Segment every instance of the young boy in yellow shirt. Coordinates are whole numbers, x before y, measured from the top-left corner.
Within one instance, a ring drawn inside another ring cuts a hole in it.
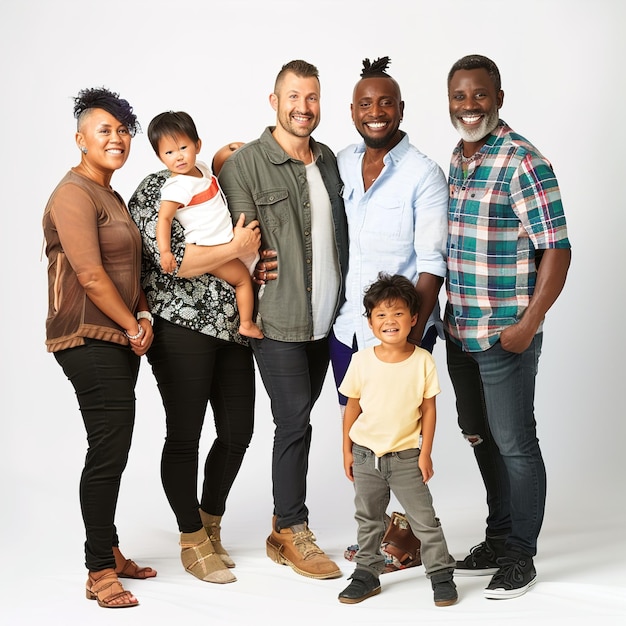
[[[385,530],[385,514],[392,491],[404,509],[413,533],[421,542],[421,558],[433,589],[435,606],[453,605],[459,599],[453,577],[455,561],[449,553],[441,526],[433,508],[431,494],[426,484],[433,474],[431,455],[436,419],[436,395],[441,391],[432,354],[406,341],[417,318],[419,298],[411,281],[400,275],[391,276],[381,273],[365,294],[363,303],[370,327],[380,344],[355,353],[339,389],[348,398],[343,427],[343,453],[345,473],[355,486],[355,518],[358,524],[358,551],[354,558],[357,565],[348,587],[339,594],[340,603],[355,604],[381,592],[379,577],[384,568],[384,557],[379,550]]]

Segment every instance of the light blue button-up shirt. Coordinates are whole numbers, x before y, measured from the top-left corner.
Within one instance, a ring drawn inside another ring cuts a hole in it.
[[[362,177],[362,162],[365,151],[364,142],[349,146],[337,154],[339,171],[344,185],[343,195],[348,224],[349,256],[345,295],[346,300],[341,308],[333,329],[338,340],[351,347],[355,336],[359,349],[379,343],[373,335],[364,316],[363,299],[364,290],[376,279],[379,272],[404,275],[415,284],[421,271],[445,278],[448,202],[448,187],[444,173],[438,165],[409,143],[408,135],[404,134],[403,138],[384,158],[384,168],[366,193]],[[439,305],[437,304],[424,330],[435,324],[442,337]]]

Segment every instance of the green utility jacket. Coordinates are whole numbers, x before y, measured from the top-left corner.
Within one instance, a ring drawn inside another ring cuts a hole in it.
[[[305,166],[302,161],[291,158],[274,139],[272,133],[273,127],[267,127],[260,138],[240,147],[224,164],[219,176],[219,183],[227,198],[234,223],[242,212],[246,215],[246,224],[255,219],[259,221],[262,237],[261,249],[275,249],[278,254],[278,279],[266,282],[259,302],[257,322],[267,337],[280,341],[293,342],[310,341],[313,336],[312,303],[312,257],[310,201]],[[335,242],[341,275],[335,315],[343,301],[343,282],[347,268],[347,226],[342,197],[342,184],[337,167],[335,155],[326,145],[316,142],[310,138],[311,147],[331,202],[334,225]]]

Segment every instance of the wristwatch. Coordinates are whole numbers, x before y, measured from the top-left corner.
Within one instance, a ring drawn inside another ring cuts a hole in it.
[[[153,322],[153,317],[149,311],[138,311],[136,315],[136,319],[138,320],[143,319],[147,319],[150,323],[152,326]]]

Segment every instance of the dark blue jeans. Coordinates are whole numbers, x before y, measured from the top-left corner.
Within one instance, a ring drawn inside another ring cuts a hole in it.
[[[153,343],[147,355],[159,388],[166,414],[166,437],[161,459],[161,478],[166,495],[177,520],[180,532],[195,532],[203,528],[198,509],[217,516],[224,514],[227,497],[240,468],[253,433],[255,387],[252,354],[249,348],[173,324],[155,316]],[[198,502],[199,445],[207,406],[210,401],[217,434],[204,464],[201,498]]]
[[[54,353],[55,358],[74,387],[87,434],[88,447],[79,487],[81,510],[86,531],[85,554],[85,565],[91,572],[116,567],[112,547],[119,545],[114,520],[122,473],[126,465],[131,442],[135,416],[135,390],[140,361],[127,346],[122,346],[111,342],[86,339],[87,344]]]
[[[546,477],[545,468],[537,437],[534,410],[535,381],[542,342],[542,333],[536,335],[528,349],[520,354],[505,351],[499,342],[487,351],[466,353],[447,337],[446,341],[448,370],[455,391],[459,426],[472,447],[486,488],[488,509],[487,536],[507,535],[506,548],[517,548],[533,557],[536,553],[538,537],[543,520],[546,494]]]
[[[278,528],[285,528],[308,521],[308,510],[305,503],[309,453],[312,429],[310,418],[311,411],[321,392],[329,363],[328,343],[326,339],[308,342],[282,342],[266,338],[259,340],[252,339],[251,343],[263,382],[270,399],[275,429],[272,464],[274,511]]]

